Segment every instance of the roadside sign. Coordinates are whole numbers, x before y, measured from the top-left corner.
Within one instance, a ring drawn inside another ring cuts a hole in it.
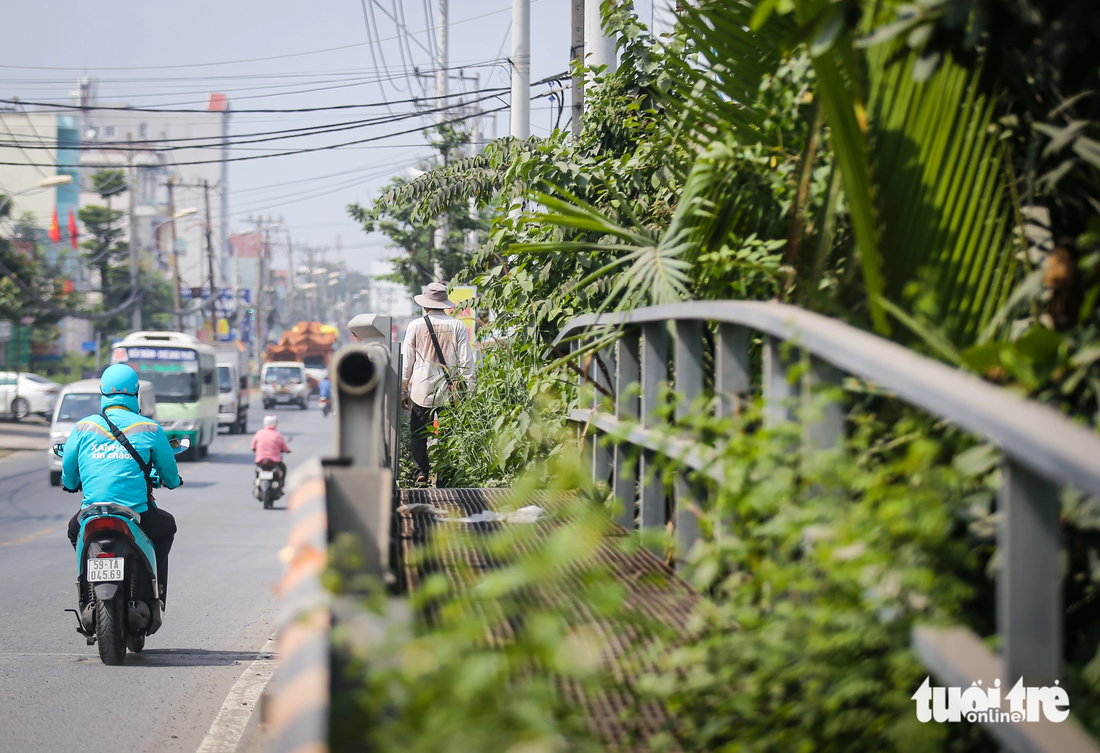
[[[97,347],[97,341],[83,341],[81,345],[83,351],[88,352],[94,352]]]
[[[449,291],[448,296],[451,300],[459,304],[451,313],[456,318],[464,323],[468,331],[470,346],[475,347],[476,313],[473,308],[461,304],[476,297],[477,285],[466,285],[464,286],[455,286]]]
[[[11,320],[0,320],[0,342],[7,342],[11,340],[13,332],[13,324]]]

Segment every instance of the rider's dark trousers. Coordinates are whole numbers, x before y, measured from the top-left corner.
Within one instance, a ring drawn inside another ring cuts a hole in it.
[[[168,559],[177,529],[174,516],[159,507],[141,512],[139,526],[150,539],[155,551],[159,585],[162,599],[166,599],[168,579]],[[68,525],[68,536],[70,541],[75,549],[80,528],[79,513],[71,518]]]

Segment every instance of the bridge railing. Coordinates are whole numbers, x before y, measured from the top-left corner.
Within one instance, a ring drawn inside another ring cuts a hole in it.
[[[554,344],[560,352],[567,347],[597,350],[581,371],[598,393],[613,398],[613,412],[577,408],[569,419],[597,433],[616,434],[626,440],[614,446],[591,441],[593,472],[598,481],[607,482],[622,505],[621,524],[657,530],[674,523],[678,552],[688,552],[699,534],[690,506],[700,501],[684,473],[675,482],[670,516],[666,511],[665,486],[659,474],[649,473],[657,454],[677,460],[686,469],[715,473],[707,460],[713,449],[688,437],[669,439],[659,402],[667,386],[677,393],[676,418],[684,417],[704,388],[704,368],[710,368],[720,415],[731,415],[753,390],[754,376],[759,376],[767,425],[801,418],[805,443],[822,450],[838,445],[845,432],[844,413],[837,403],[803,416],[791,406],[808,401],[815,385],[838,384],[845,373],[872,382],[905,402],[988,440],[1003,452],[998,499],[997,625],[1003,651],[995,656],[976,635],[963,628],[916,627],[912,644],[924,663],[944,685],[966,688],[975,680],[1002,679],[1010,689],[1021,676],[1029,686],[1051,686],[1061,675],[1063,613],[1059,490],[1063,483],[1100,498],[1100,438],[1052,410],[837,320],[780,303],[715,301],[654,306],[622,313],[582,316],[565,325]],[[1034,722],[991,724],[988,729],[1012,751],[1096,751],[1100,749],[1072,720],[1064,723]],[[762,337],[762,369],[754,375],[749,352],[754,333]],[[704,358],[706,323],[716,324],[712,358]],[[810,364],[796,384],[788,377],[805,355]],[[638,464],[632,462],[630,445],[641,450]]]
[[[354,632],[368,636],[385,634],[390,625],[360,607],[356,592],[336,597],[322,586],[321,576],[329,565],[329,547],[343,537],[358,550],[362,570],[354,574],[375,576],[372,582],[392,585],[397,565],[392,513],[399,449],[400,357],[399,344],[391,342],[389,317],[366,315],[355,318],[349,325],[361,342],[339,350],[332,359],[334,457],[308,459],[288,478],[288,509],[292,525],[287,544],[279,554],[287,567],[278,588],[281,609],[278,642],[279,668],[265,694],[263,718],[268,749],[275,753],[306,750],[328,750],[334,661],[330,629],[340,622],[355,626]],[[398,604],[390,616],[405,613]]]

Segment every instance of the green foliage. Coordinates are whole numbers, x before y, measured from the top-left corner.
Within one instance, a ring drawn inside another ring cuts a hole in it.
[[[91,178],[93,189],[100,197],[108,202],[113,197],[129,190],[128,182],[124,170],[104,168],[92,174]]]
[[[546,380],[531,380],[531,376],[542,364],[530,347],[514,346],[504,340],[483,336],[488,345],[482,349],[477,369],[477,380],[473,390],[451,404],[441,412],[438,441],[429,447],[432,466],[439,471],[440,486],[477,488],[511,486],[522,471],[533,461],[554,456],[561,449],[562,409],[563,403]]]
[[[478,234],[484,226],[481,216],[457,200],[458,194],[450,189],[442,192],[449,198],[445,204],[438,202],[420,206],[410,200],[410,189],[420,185],[399,175],[391,181],[373,207],[366,208],[356,203],[347,207],[349,215],[363,226],[364,233],[380,231],[392,241],[390,247],[402,252],[393,262],[395,271],[387,279],[404,284],[411,295],[419,294],[425,285],[437,279],[445,281],[455,278],[468,266],[471,254],[467,238],[470,233]],[[444,165],[464,150],[469,142],[469,135],[450,128],[443,128],[435,145]],[[442,226],[444,230],[441,246],[435,249],[436,231]],[[443,167],[439,171],[445,174],[454,168]],[[465,159],[458,163],[464,166],[469,164]],[[427,175],[436,176],[436,170]],[[424,212],[434,209],[429,215]]]

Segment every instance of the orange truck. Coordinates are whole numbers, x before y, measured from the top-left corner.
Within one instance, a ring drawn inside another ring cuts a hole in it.
[[[338,346],[338,331],[335,327],[311,321],[302,321],[290,329],[284,331],[278,343],[267,347],[266,358],[267,362],[282,361],[294,361],[304,363],[312,392],[316,393],[320,381],[327,375],[329,363],[334,352]]]

